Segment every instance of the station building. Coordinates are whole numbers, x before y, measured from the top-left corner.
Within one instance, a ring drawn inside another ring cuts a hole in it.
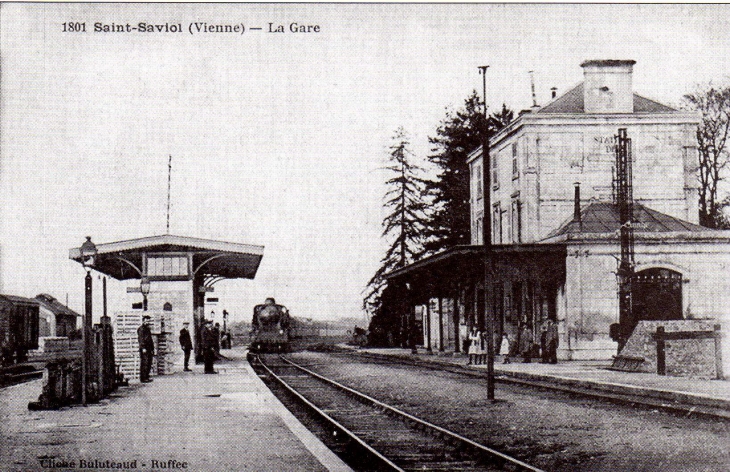
[[[144,315],[150,316],[152,323],[151,329],[156,345],[155,372],[165,374],[171,369],[174,355],[180,352],[177,334],[185,322],[189,322],[196,358],[202,359],[202,342],[199,335],[205,316],[205,298],[217,282],[227,279],[254,279],[263,256],[263,246],[165,234],[123,241],[93,244],[88,236],[82,247],[69,249],[69,258],[83,264],[89,269],[121,281],[131,281],[126,291],[141,302],[134,309],[117,311],[110,321],[114,328],[115,354],[121,370],[128,378],[137,378],[139,373],[139,360],[137,330]],[[85,247],[92,252],[93,256],[85,256]]]
[[[491,312],[495,314],[497,336],[508,332],[514,339],[520,322],[529,325],[535,343],[539,343],[541,325],[549,318],[557,322],[560,336],[559,359],[610,359],[617,351],[617,344],[609,335],[610,325],[619,321],[617,270],[620,251],[618,211],[613,199],[616,134],[623,127],[631,140],[630,153],[633,170],[635,273],[633,295],[634,321],[708,319],[730,325],[730,232],[707,229],[698,225],[697,130],[701,117],[695,113],[677,110],[634,93],[632,83],[633,60],[590,60],[581,64],[585,80],[543,106],[524,111],[490,140],[490,182],[482,182],[482,148],[469,155],[471,195],[471,246],[458,246],[391,273],[388,278],[408,286],[415,324],[422,328],[422,344],[430,349],[461,351],[469,325],[484,326],[484,257],[482,236],[483,220],[490,217],[493,247],[489,280]],[[491,192],[491,207],[484,210],[483,185]]]

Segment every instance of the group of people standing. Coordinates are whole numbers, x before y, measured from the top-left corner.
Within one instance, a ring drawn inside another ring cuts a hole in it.
[[[214,370],[214,365],[215,361],[220,355],[221,343],[230,348],[230,333],[221,333],[220,324],[218,323],[213,324],[213,320],[202,320],[200,332],[201,345],[205,374],[217,374],[218,372]],[[184,371],[188,372],[192,371],[189,367],[190,354],[193,349],[192,340],[188,328],[190,322],[184,322],[179,337],[180,346],[184,353]]]
[[[203,320],[200,332],[201,340],[201,345],[204,364],[204,374],[217,374],[218,372],[214,370],[214,364],[220,353],[222,336],[219,323],[213,324],[213,320]],[[189,330],[189,322],[184,322],[179,337],[180,346],[184,353],[184,371],[189,372],[193,371],[189,367],[190,354],[193,349],[192,339]],[[224,342],[227,340],[223,337]]]
[[[213,324],[213,320],[203,320],[202,325],[200,330],[202,354],[204,363],[204,374],[217,374],[218,372],[214,370],[214,364],[220,353],[222,336],[219,323]],[[188,328],[190,322],[184,322],[179,337],[180,346],[184,353],[184,371],[188,372],[192,371],[189,367],[190,352],[194,349]]]
[[[522,356],[524,363],[530,363],[533,357],[541,357],[541,363],[557,363],[557,349],[559,345],[559,338],[557,326],[553,319],[549,319],[542,324],[539,346],[534,343],[532,328],[526,323],[520,323],[517,339],[513,339],[506,331],[501,338],[495,339],[495,356],[502,354],[504,358],[503,362],[506,364],[511,362],[510,357]],[[472,365],[485,364],[487,356],[487,333],[481,331],[474,325],[468,335],[469,344],[468,351],[469,360],[467,364]],[[497,338],[498,333],[494,333]]]
[[[137,330],[140,359],[140,382],[148,383],[153,381],[150,377],[155,350],[155,345],[151,329],[151,319],[150,315],[143,315],[142,323]],[[205,374],[217,374],[213,367],[216,359],[220,354],[221,344],[221,335],[219,323],[214,326],[212,320],[204,320],[200,331]],[[193,372],[189,365],[191,354],[193,350],[192,338],[189,329],[189,322],[184,322],[179,334],[179,342],[184,354],[184,372]],[[228,338],[224,338],[225,343]]]

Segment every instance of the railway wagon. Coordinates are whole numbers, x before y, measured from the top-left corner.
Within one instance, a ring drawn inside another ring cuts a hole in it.
[[[284,352],[288,350],[290,346],[291,335],[290,331],[291,325],[291,320],[288,309],[285,306],[276,304],[274,299],[269,298],[265,304],[255,306],[253,311],[252,330],[252,336],[249,349],[252,352]]]
[[[0,365],[7,366],[27,361],[27,352],[32,349],[37,349],[39,345],[39,303],[34,300],[11,295],[0,295]]]

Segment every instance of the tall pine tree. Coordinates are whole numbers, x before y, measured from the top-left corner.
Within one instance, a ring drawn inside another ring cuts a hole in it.
[[[470,243],[470,191],[468,155],[481,145],[485,128],[489,137],[513,120],[513,112],[503,105],[501,111],[492,115],[486,121],[483,112],[482,105],[477,92],[473,91],[465,101],[463,108],[455,112],[449,111],[437,130],[436,136],[428,139],[433,146],[429,160],[436,166],[438,174],[434,180],[427,181],[426,187],[431,203],[427,216],[425,232],[424,254],[433,254],[453,246]]]
[[[371,342],[380,335],[387,337],[387,333],[396,333],[400,330],[399,326],[400,320],[388,315],[393,308],[388,301],[393,298],[393,287],[388,287],[384,274],[405,266],[413,261],[417,254],[422,253],[422,239],[425,203],[421,198],[424,191],[424,181],[420,176],[423,171],[413,162],[414,156],[409,147],[410,143],[406,133],[402,127],[396,130],[385,170],[389,173],[384,201],[384,206],[388,212],[383,222],[382,236],[392,241],[381,261],[381,265],[368,283],[366,290],[367,294],[363,301],[363,308],[373,316],[370,327],[371,335]],[[390,344],[400,341],[391,339],[389,343],[382,338],[375,344]]]

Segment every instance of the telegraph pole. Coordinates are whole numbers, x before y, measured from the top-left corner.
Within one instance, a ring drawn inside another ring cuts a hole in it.
[[[171,186],[171,160],[172,158],[170,153],[168,163],[168,176],[167,209],[167,217],[166,234],[170,234],[170,208]]]
[[[486,99],[486,73],[489,66],[479,66],[480,73],[483,77],[483,96],[484,128],[482,132],[482,164],[483,216],[482,220],[484,253],[484,304],[487,338],[487,396],[489,400],[494,400],[495,396],[494,359],[494,321],[492,316],[490,290],[492,272],[491,268],[492,262],[491,221],[491,180],[490,175],[491,163],[489,151],[488,126],[488,119]]]

